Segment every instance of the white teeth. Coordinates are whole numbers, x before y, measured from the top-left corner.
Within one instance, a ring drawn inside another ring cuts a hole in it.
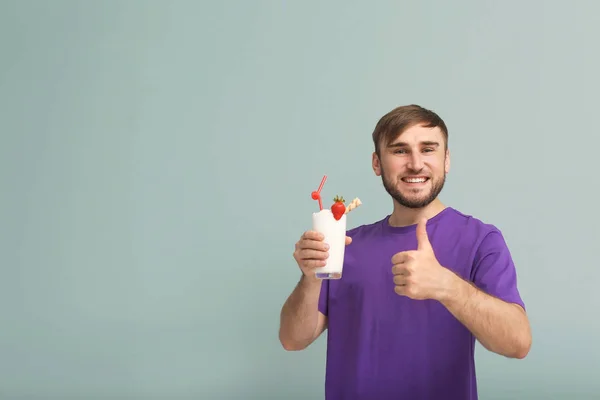
[[[404,180],[409,183],[421,183],[426,181],[426,178],[405,178]]]

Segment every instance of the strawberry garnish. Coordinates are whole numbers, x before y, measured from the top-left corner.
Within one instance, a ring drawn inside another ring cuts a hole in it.
[[[346,207],[344,203],[345,201],[343,197],[341,196],[335,196],[334,201],[333,199],[334,202],[330,209],[331,209],[333,216],[335,220],[340,220],[345,213],[346,209]]]

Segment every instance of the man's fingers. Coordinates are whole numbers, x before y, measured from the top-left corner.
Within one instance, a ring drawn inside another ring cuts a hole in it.
[[[391,260],[392,264],[397,264],[404,263],[413,259],[414,259],[414,252],[412,251],[404,251],[406,252],[401,252],[394,254]]]
[[[408,277],[405,275],[400,274],[398,275],[394,275],[394,276],[393,280],[395,285],[402,286],[406,286],[408,283]]]
[[[394,264],[392,267],[392,274],[395,275],[402,275],[407,276],[411,275],[411,268],[412,268],[410,263],[401,263],[399,264]]]
[[[398,285],[394,286],[394,291],[399,295],[400,295],[408,297],[413,297],[414,295],[414,289],[409,285]]]
[[[326,251],[330,250],[328,244],[322,241],[310,239],[302,239],[298,244],[298,249],[302,251],[302,250],[309,249],[322,251]]]
[[[424,218],[419,221],[416,229],[416,233],[418,245],[418,250],[431,250],[431,244],[430,244],[426,228],[427,220],[428,219]]]
[[[316,231],[311,230],[304,232],[302,236],[301,235],[301,240],[307,239],[309,240],[313,240],[320,241],[324,240],[324,235],[321,233],[320,233]]]
[[[325,251],[314,250],[308,249],[301,249],[298,254],[300,259],[303,260],[323,260],[328,258],[329,257],[329,253]]]
[[[327,261],[323,260],[310,259],[308,260],[302,260],[302,267],[307,268],[314,268],[321,267],[325,266],[326,262]]]
[[[304,232],[301,237],[299,242],[303,242],[306,243],[314,241],[321,242],[324,240],[324,235],[321,233],[314,231],[311,230]],[[348,245],[352,243],[352,238],[348,236],[345,236],[345,244]]]

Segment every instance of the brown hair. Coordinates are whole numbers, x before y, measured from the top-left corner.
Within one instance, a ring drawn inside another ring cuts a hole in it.
[[[448,131],[444,121],[434,112],[414,104],[398,107],[389,112],[379,120],[372,135],[376,153],[380,156],[380,145],[386,146],[397,138],[407,129],[415,125],[421,125],[428,128],[439,127],[444,135],[446,150],[448,145]]]

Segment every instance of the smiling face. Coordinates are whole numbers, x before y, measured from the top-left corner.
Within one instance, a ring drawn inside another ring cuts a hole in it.
[[[382,143],[378,154],[374,151],[372,163],[374,171],[377,176],[381,176],[385,189],[399,205],[412,209],[425,207],[436,199],[444,186],[446,174],[449,172],[450,160],[444,135],[439,127],[428,128],[418,123],[406,129],[394,140],[387,144]]]

